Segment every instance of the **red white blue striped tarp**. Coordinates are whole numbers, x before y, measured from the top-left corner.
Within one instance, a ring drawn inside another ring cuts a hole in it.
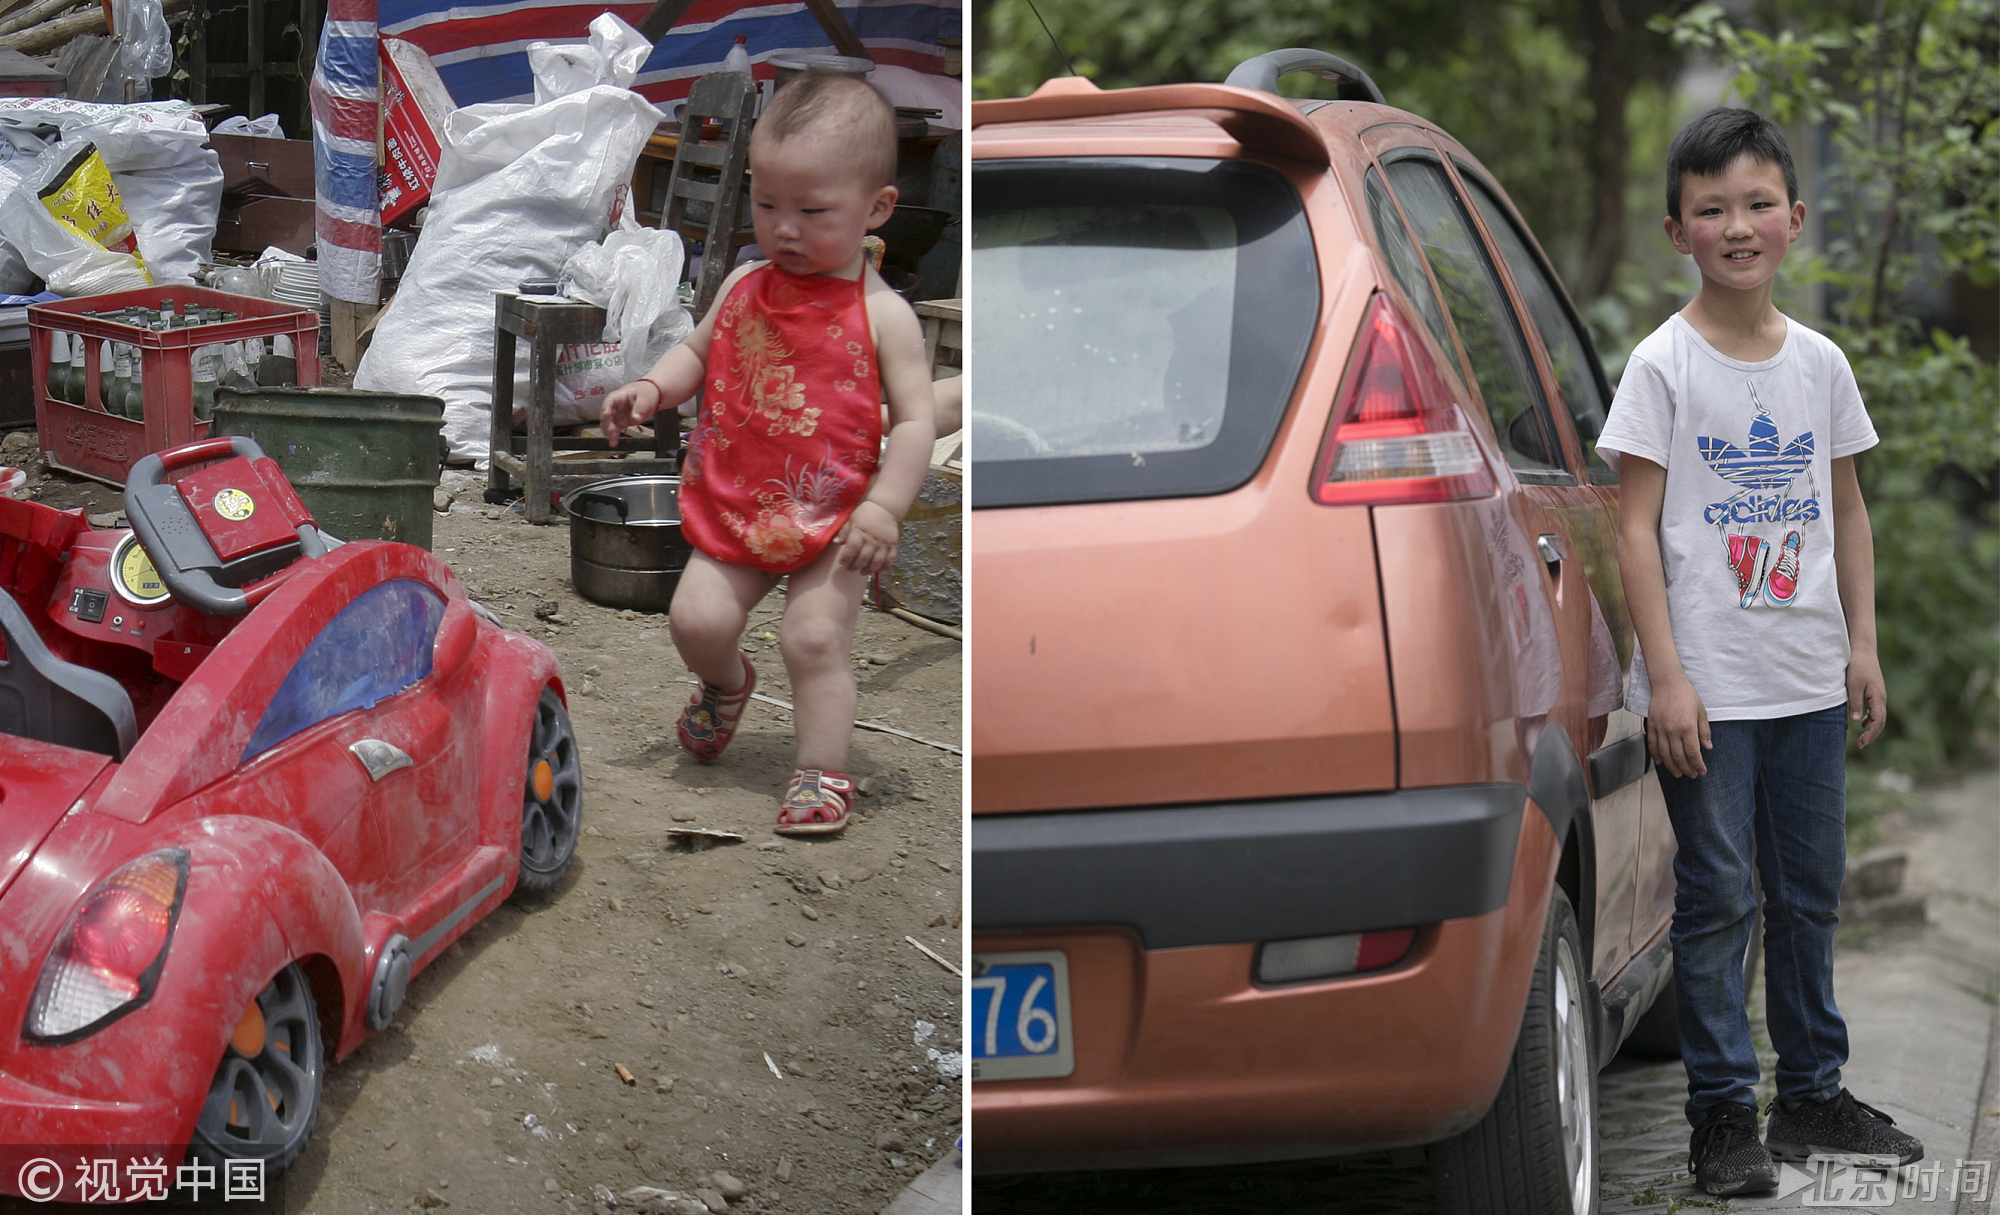
[[[367,304],[378,302],[381,243],[376,150],[379,77],[376,0],[329,0],[318,57],[309,90],[313,118],[319,279],[322,289],[333,298]]]
[[[587,40],[589,22],[605,11],[636,25],[651,8],[651,3],[580,4],[570,0],[330,0],[310,92],[314,124],[320,283],[333,298],[371,304],[378,301],[381,241],[375,148],[379,89],[378,33],[400,37],[425,49],[457,104],[532,100],[534,88],[525,50],[531,42],[579,43]],[[737,35],[744,35],[757,79],[775,74],[767,60],[790,51],[827,50],[831,40],[801,0],[762,4],[738,0],[695,0],[679,22],[660,39],[632,87],[655,103],[685,98],[697,77],[720,68]],[[961,0],[847,0],[839,6],[875,62],[939,75],[945,68],[939,38],[962,36]]]
[[[380,0],[381,33],[408,40],[426,50],[457,104],[532,100],[533,86],[525,51],[531,41],[582,42],[587,38],[589,22],[601,12],[612,12],[635,26],[651,8],[651,3],[579,4],[571,0],[498,0],[492,4],[445,0]],[[721,69],[736,36],[744,35],[756,78],[767,79],[774,73],[766,60],[789,51],[828,50],[831,40],[800,0],[762,4],[733,0],[695,0],[679,22],[661,38],[632,87],[654,102],[684,99],[698,76]],[[844,0],[838,5],[876,62],[937,74],[945,69],[938,38],[962,36],[959,0]]]

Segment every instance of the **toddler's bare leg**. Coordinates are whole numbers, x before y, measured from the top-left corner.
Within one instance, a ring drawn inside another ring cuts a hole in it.
[[[855,624],[868,579],[836,562],[841,547],[831,544],[813,563],[791,575],[780,641],[796,707],[795,718],[799,768],[845,771],[857,699],[857,691],[850,661]]]
[[[741,687],[746,676],[737,650],[750,611],[776,583],[776,577],[759,570],[718,561],[697,550],[692,553],[677,586],[669,612],[671,635],[684,662],[700,679],[730,693]]]

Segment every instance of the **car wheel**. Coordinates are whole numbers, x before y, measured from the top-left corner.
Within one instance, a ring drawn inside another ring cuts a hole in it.
[[[535,895],[548,891],[560,881],[572,860],[581,830],[582,783],[579,752],[571,724],[561,701],[552,688],[544,688],[537,706],[529,738],[517,894]]]
[[[1430,1149],[1439,1211],[1454,1215],[1593,1215],[1598,1209],[1596,1066],[1580,935],[1567,896],[1559,889],[1552,892],[1544,933],[1520,1031],[1507,1074],[1491,1109],[1475,1128]]]
[[[225,1051],[197,1121],[189,1147],[191,1155],[221,1172],[231,1160],[261,1159],[266,1177],[287,1168],[309,1139],[320,1100],[324,1065],[323,1047],[313,992],[300,965],[292,963],[279,972],[245,1011]]]

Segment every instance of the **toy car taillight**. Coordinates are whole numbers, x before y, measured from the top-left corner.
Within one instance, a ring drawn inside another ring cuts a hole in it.
[[[1495,493],[1495,486],[1461,408],[1452,400],[1410,324],[1379,293],[1371,302],[1361,330],[1354,362],[1314,472],[1313,499],[1328,505],[1419,503],[1481,498]]]
[[[40,973],[22,1036],[33,1043],[60,1044],[86,1037],[148,1001],[163,967],[187,884],[188,854],[181,848],[168,848],[139,857],[123,866],[88,894],[70,918]]]

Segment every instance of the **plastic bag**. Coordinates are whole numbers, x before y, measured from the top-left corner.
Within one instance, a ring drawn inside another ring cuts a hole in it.
[[[605,342],[621,344],[624,384],[641,378],[665,352],[691,334],[695,322],[680,301],[678,289],[684,253],[678,233],[639,226],[628,207],[621,210],[619,226],[599,244],[586,245],[573,254],[563,269],[563,294],[606,308]]]
[[[172,71],[172,44],[161,0],[114,0],[113,18],[116,31],[121,38],[120,61],[123,79],[147,83]]]
[[[47,282],[48,289],[68,298],[152,286],[119,190],[96,146],[88,142],[67,140],[43,154],[0,212],[0,236],[22,253],[29,269]]]
[[[217,124],[214,129],[215,134],[283,138],[279,114],[272,113],[253,120],[243,115],[233,116]]]
[[[87,140],[96,145],[122,197],[148,271],[156,283],[192,284],[199,265],[212,260],[212,243],[224,180],[218,154],[207,146],[208,130],[189,104],[181,101],[111,105],[56,98],[0,98],[0,133],[17,149],[52,127],[66,140]],[[0,211],[14,212],[22,200],[0,197]],[[25,175],[20,156],[10,166]]]
[[[460,108],[446,120],[443,152],[426,222],[396,293],[355,373],[355,388],[432,395],[445,400],[445,431],[454,461],[484,460],[489,443],[494,349],[494,291],[513,292],[524,279],[555,279],[573,251],[605,233],[616,188],[629,179],[642,146],[665,115],[617,81],[645,40],[620,19],[605,13],[591,22],[591,49],[604,80],[573,91],[579,54],[529,56],[549,74],[536,85],[552,99],[532,105],[491,103]],[[526,401],[528,359],[517,359],[516,401]]]
[[[19,250],[0,232],[0,294],[23,294],[31,291],[38,280]],[[12,164],[0,162],[0,211],[11,209],[9,199],[21,182],[21,177],[17,169],[29,166],[16,162]]]
[[[603,397],[625,383],[623,357],[618,343],[575,343],[558,347],[553,418],[555,426],[594,424],[601,418]],[[517,421],[525,417],[525,398],[517,395],[514,412]]]
[[[607,12],[591,22],[589,42],[582,44],[531,43],[527,50],[537,105],[605,83],[628,88],[654,47],[631,26]]]

